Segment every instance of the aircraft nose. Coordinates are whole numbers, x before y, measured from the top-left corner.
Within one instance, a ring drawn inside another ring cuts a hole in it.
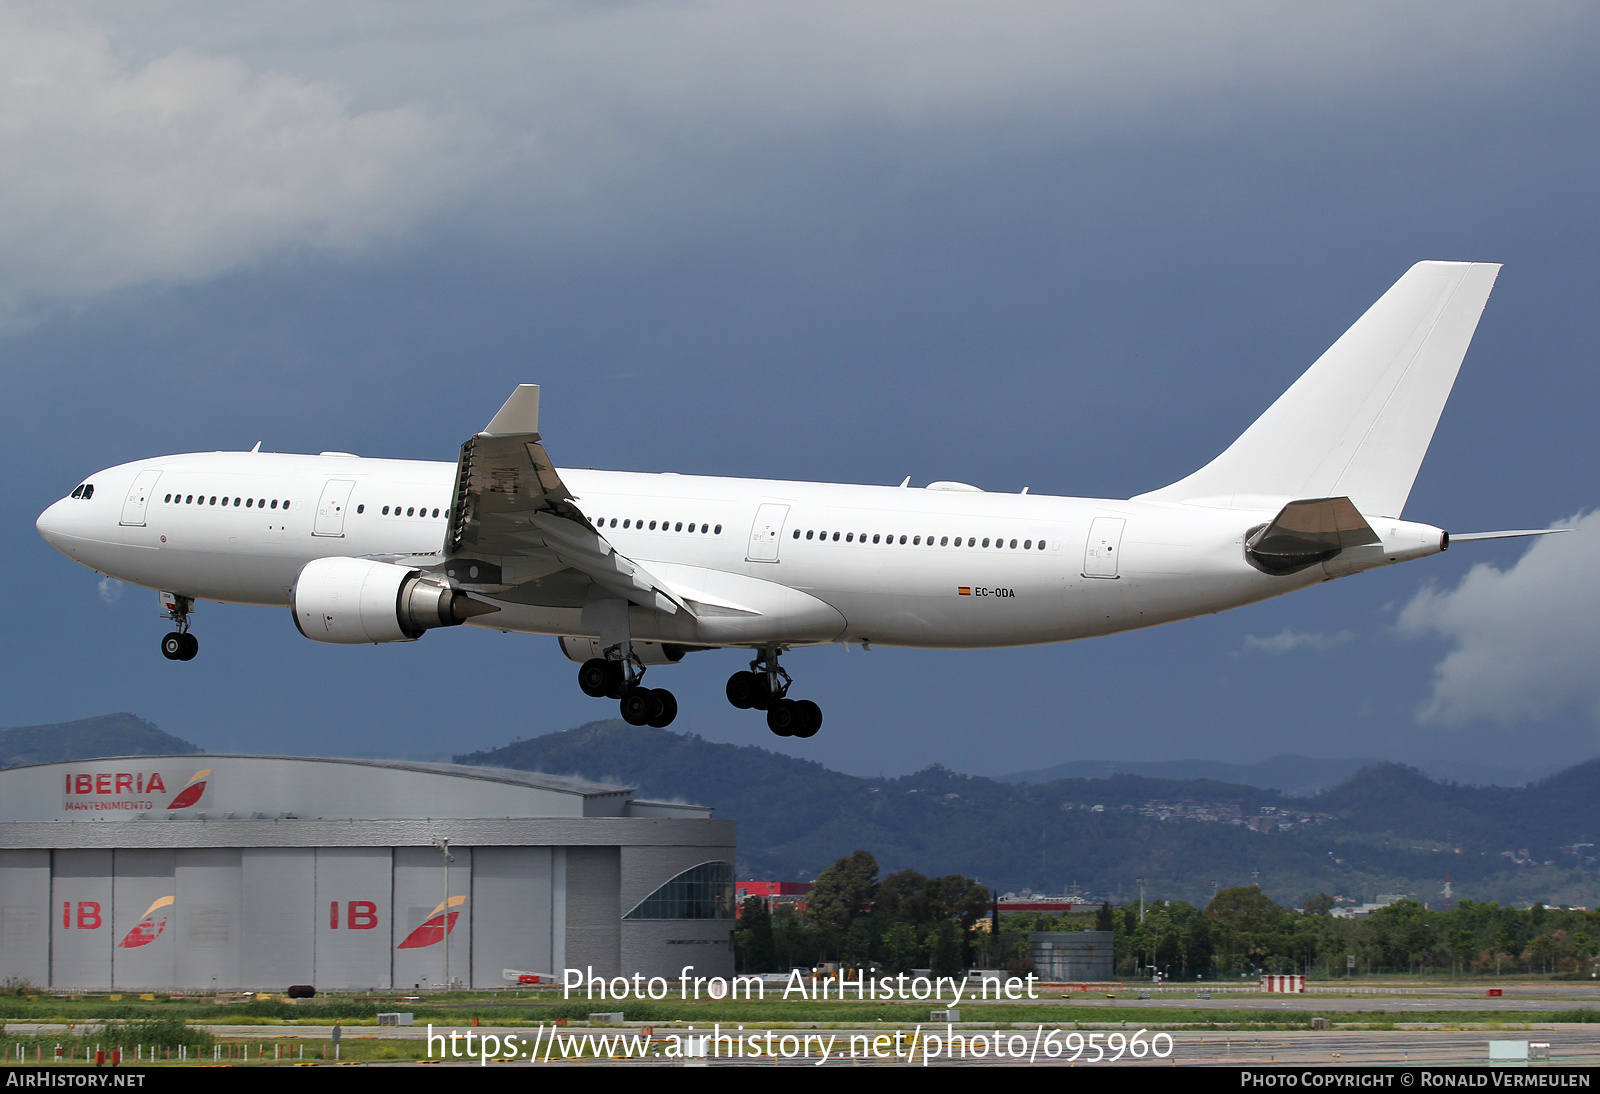
[[[52,546],[60,550],[67,522],[63,511],[68,501],[64,499],[53,504],[40,514],[36,521],[36,528],[43,539]]]

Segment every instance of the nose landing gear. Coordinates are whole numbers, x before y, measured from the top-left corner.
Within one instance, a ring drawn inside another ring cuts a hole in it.
[[[737,672],[730,677],[726,686],[726,696],[733,706],[740,709],[758,709],[766,712],[769,729],[777,736],[808,738],[817,734],[822,722],[822,713],[819,706],[811,700],[792,700],[786,697],[793,680],[778,663],[779,649],[770,646],[751,662],[749,671]]]
[[[194,606],[194,599],[162,592],[160,596],[162,605],[166,609],[163,616],[175,623],[176,629],[164,636],[161,642],[162,654],[169,660],[190,661],[197,655],[199,646],[197,638],[189,632],[188,617]]]

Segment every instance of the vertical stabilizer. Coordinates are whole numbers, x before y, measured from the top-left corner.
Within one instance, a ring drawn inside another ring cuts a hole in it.
[[[1362,513],[1399,518],[1500,267],[1496,264],[1427,261],[1413,266],[1223,453],[1206,466],[1174,484],[1140,496],[1141,500],[1198,501],[1227,505],[1238,495],[1308,498],[1350,497]]]

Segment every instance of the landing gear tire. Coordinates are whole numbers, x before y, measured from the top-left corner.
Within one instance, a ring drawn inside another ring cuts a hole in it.
[[[621,663],[600,658],[593,658],[583,663],[579,670],[578,679],[580,688],[585,694],[595,698],[621,698],[620,686],[623,676]]]
[[[770,730],[776,735],[782,737],[795,736],[801,720],[797,701],[785,699],[779,699],[771,705],[767,712],[767,722]]]
[[[179,632],[173,631],[164,636],[161,643],[162,654],[169,660],[182,660],[186,645],[184,641],[185,635]]]
[[[620,701],[620,713],[624,721],[630,725],[640,727],[648,725],[651,719],[661,712],[663,704],[656,696],[653,689],[635,687],[624,692]]]
[[[178,657],[181,661],[190,661],[197,655],[199,646],[197,638],[191,633],[185,632],[180,635],[183,648]]]
[[[733,674],[728,680],[725,690],[726,696],[731,705],[739,709],[751,709],[755,707],[757,697],[765,693],[765,681],[754,672],[742,671]]]
[[[674,694],[665,689],[654,689],[651,694],[659,705],[659,713],[649,718],[646,724],[654,728],[666,728],[673,722],[678,712],[678,704]]]
[[[811,700],[802,699],[794,702],[795,707],[799,722],[793,732],[793,736],[801,738],[810,738],[818,732],[822,723],[822,713],[819,706]]]

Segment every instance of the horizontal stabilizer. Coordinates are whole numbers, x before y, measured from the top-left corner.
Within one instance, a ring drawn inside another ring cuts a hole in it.
[[[1429,261],[1416,264],[1330,347],[1296,382],[1215,460],[1177,483],[1140,496],[1139,500],[1216,503],[1237,494],[1294,497],[1350,497],[1362,513],[1399,518],[1498,272],[1496,264]]]
[[[1492,540],[1538,536],[1568,532],[1575,529],[1558,528],[1556,529],[1526,530],[1513,530],[1467,533],[1449,533],[1447,543],[1453,543]]]
[[[1254,530],[1245,541],[1246,558],[1259,569],[1273,575],[1287,575],[1331,559],[1345,549],[1380,542],[1380,538],[1367,523],[1348,497],[1297,500],[1285,506],[1273,521]]]

